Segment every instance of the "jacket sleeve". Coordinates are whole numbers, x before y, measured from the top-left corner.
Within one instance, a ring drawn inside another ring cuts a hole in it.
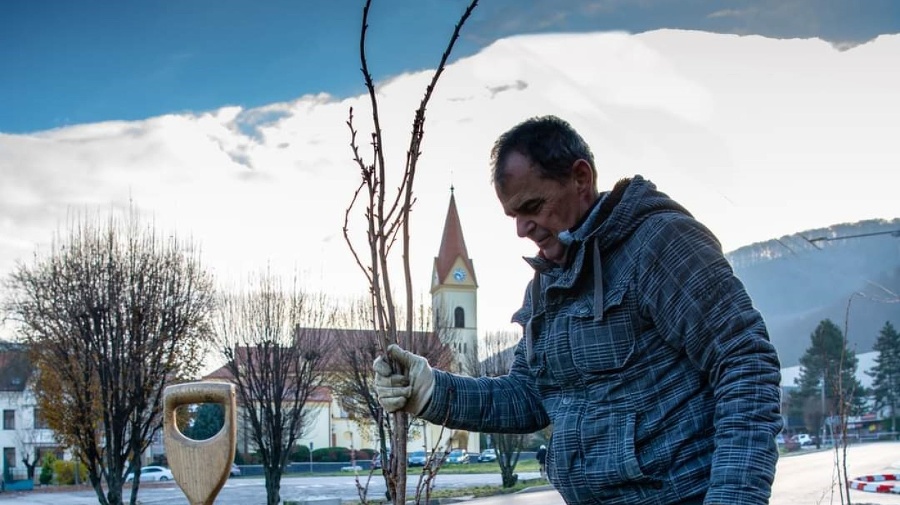
[[[696,368],[706,375],[714,393],[715,449],[706,504],[768,504],[778,456],[774,437],[781,430],[783,422],[780,413],[780,366],[775,348],[770,342],[764,323],[741,282],[736,278],[712,233],[690,216],[665,214],[650,218],[641,253],[638,283],[646,318],[650,318],[670,345],[683,350]]]
[[[430,422],[456,429],[493,433],[531,433],[547,426],[550,422],[530,373],[526,357],[526,342],[523,336],[516,348],[513,362],[507,375],[499,377],[485,377],[473,378],[436,370],[433,394],[428,406],[420,416]],[[516,322],[524,323],[531,311],[530,284],[523,306],[512,319]]]

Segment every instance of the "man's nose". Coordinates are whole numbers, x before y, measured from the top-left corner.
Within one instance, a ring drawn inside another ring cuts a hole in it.
[[[516,220],[517,235],[521,238],[527,237],[534,227],[534,223],[531,219],[518,216],[517,215]]]

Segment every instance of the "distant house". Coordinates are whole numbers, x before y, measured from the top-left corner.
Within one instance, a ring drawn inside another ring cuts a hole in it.
[[[6,480],[27,478],[27,468],[22,459],[26,459],[30,462],[40,461],[44,454],[51,453],[60,458],[65,458],[66,452],[56,444],[53,433],[46,424],[42,416],[33,391],[34,368],[28,358],[27,350],[22,344],[0,341],[0,410],[2,410],[2,429],[0,429],[0,447],[3,451],[2,466],[2,474]]]
[[[343,354],[340,350],[373,342],[373,332],[369,330],[319,328],[304,328],[297,331],[311,332],[317,340],[330,342],[330,351],[323,363],[324,384],[312,392],[304,407],[307,411],[306,425],[297,444],[315,449],[328,447],[367,448],[377,448],[378,444],[376,427],[373,423],[353,418],[346,408],[343,399],[336,390],[337,376],[345,372],[348,365],[342,358]],[[238,420],[237,451],[248,455],[256,450],[252,440],[246,411],[238,404]],[[410,446],[420,450],[425,442],[432,442],[440,438],[440,427],[430,425],[414,430]],[[436,333],[415,332],[413,338],[429,342],[423,346],[433,348],[447,345],[438,341]],[[232,376],[226,365],[203,377],[204,380],[232,381]],[[235,352],[236,359],[246,359],[249,351],[243,347]],[[452,354],[447,347],[446,362],[435,365],[449,366]],[[447,431],[442,439],[449,436]]]

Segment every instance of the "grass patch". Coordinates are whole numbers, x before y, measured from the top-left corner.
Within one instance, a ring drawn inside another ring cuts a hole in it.
[[[527,488],[532,487],[546,485],[547,481],[543,479],[534,479],[530,480],[519,480],[516,485],[510,488],[503,488],[499,485],[493,486],[477,486],[465,488],[447,489],[440,489],[432,491],[432,498],[449,498],[467,496],[473,496],[477,498],[501,495],[519,492]]]
[[[450,464],[441,465],[440,474],[469,474],[492,473],[500,473],[500,468],[498,462],[492,462],[488,463]],[[518,473],[539,472],[539,465],[537,460],[530,458],[526,460],[520,459],[513,473]],[[408,475],[418,475],[422,472],[422,467],[408,467]]]
[[[431,499],[438,499],[468,497],[481,498],[515,493],[531,487],[546,485],[547,481],[544,479],[530,479],[528,480],[521,480],[514,486],[510,488],[503,488],[499,485],[474,486],[465,488],[445,489],[432,490]],[[373,505],[384,503],[377,500],[369,500],[369,504]],[[345,502],[345,505],[360,505],[360,502]],[[408,501],[412,501],[414,497],[412,494],[407,496]],[[291,505],[291,504],[285,501],[285,505]]]

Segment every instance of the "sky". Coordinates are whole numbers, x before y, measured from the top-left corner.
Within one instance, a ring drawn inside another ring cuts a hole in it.
[[[725,251],[799,231],[866,219],[900,217],[896,196],[900,150],[900,1],[762,1],[570,0],[525,2],[496,0],[478,7],[463,33],[429,107],[413,217],[413,270],[416,295],[425,299],[452,186],[479,283],[479,329],[505,329],[531,275],[521,256],[534,254],[534,246],[516,236],[513,222],[502,213],[489,182],[489,150],[496,136],[526,117],[552,113],[568,119],[593,147],[603,190],[622,177],[642,174],[689,209],[719,237]],[[346,123],[351,106],[362,139],[371,129],[358,54],[361,1],[255,2],[234,0],[182,2],[6,1],[0,10],[0,276],[38,252],[79,213],[118,211],[132,204],[158,227],[192,238],[221,285],[234,285],[267,267],[281,273],[300,272],[308,289],[362,296],[367,287],[340,232],[357,180]],[[374,1],[370,20],[369,63],[377,81],[389,167],[402,165],[413,113],[464,4],[459,0]],[[359,212],[352,212],[351,235],[359,247],[363,238]]]
[[[5,0],[0,3],[0,132],[22,133],[82,123],[111,120],[137,120],[171,112],[211,110],[226,105],[256,107],[325,91],[338,98],[363,92],[358,55],[362,0],[299,1],[201,0],[182,2],[159,0],[120,2],[105,0]],[[786,38],[820,37],[837,45],[861,43],[884,33],[900,33],[900,3],[894,0],[579,0],[489,0],[477,7],[453,54],[455,58],[469,56],[498,39],[518,34],[622,30],[635,34],[663,27]],[[435,66],[455,22],[468,2],[460,0],[375,0],[370,13],[371,66],[376,80]]]

